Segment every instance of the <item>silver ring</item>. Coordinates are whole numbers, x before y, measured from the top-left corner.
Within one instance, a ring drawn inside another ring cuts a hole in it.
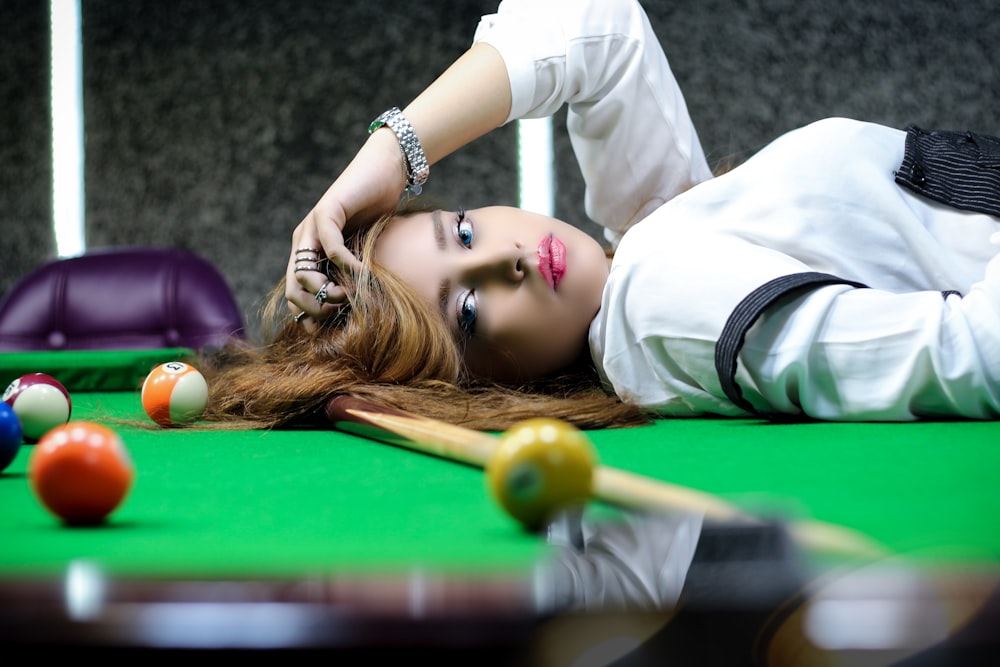
[[[314,253],[319,255],[321,249],[311,248],[299,248],[295,250],[296,254],[305,252]]]
[[[327,281],[320,289],[316,294],[315,297],[318,303],[325,303],[327,296],[327,291],[328,287],[331,283],[331,281]]]
[[[294,272],[308,271],[317,272],[324,272],[317,262],[314,266],[295,266]]]
[[[308,314],[304,311],[301,312],[293,316],[293,321],[297,324],[299,323],[301,319],[305,317]]]

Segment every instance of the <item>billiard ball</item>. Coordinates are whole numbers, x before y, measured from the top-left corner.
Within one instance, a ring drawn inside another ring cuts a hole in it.
[[[23,434],[19,418],[10,406],[4,402],[0,402],[0,472],[7,468],[16,456],[22,443]]]
[[[486,465],[487,484],[493,498],[507,513],[529,529],[538,529],[560,511],[569,507],[582,505],[590,495],[596,459],[593,447],[581,431],[560,419],[536,418],[521,422],[504,433]]]
[[[10,383],[3,393],[3,401],[13,408],[20,421],[24,439],[29,442],[36,442],[50,429],[68,422],[72,411],[72,401],[69,393],[63,385],[52,376],[42,373],[33,373],[24,375]]]
[[[132,460],[119,435],[108,427],[90,421],[72,421],[48,432],[34,447],[28,462],[30,486],[43,506],[67,524],[84,525],[100,523],[124,500],[133,483],[134,471]]]
[[[208,385],[203,375],[193,366],[183,362],[173,361],[158,365],[149,374],[142,385],[141,396],[144,410],[153,421],[164,427],[179,426],[192,423],[203,415],[208,402]]]

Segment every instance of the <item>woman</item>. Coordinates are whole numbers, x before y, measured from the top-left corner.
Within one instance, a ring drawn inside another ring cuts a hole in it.
[[[313,411],[329,393],[374,391],[379,399],[452,421],[499,429],[530,411],[563,416],[584,425],[632,423],[644,415],[760,414],[842,420],[907,420],[923,417],[995,418],[1000,412],[1000,271],[990,239],[1000,228],[991,137],[909,132],[841,119],[822,121],[788,134],[733,171],[712,179],[676,81],[640,7],[635,2],[506,2],[495,15],[483,17],[473,47],[410,105],[377,118],[367,143],[294,232],[284,294],[295,321],[279,337],[282,361],[243,357],[213,398],[223,414],[258,404],[243,416],[277,422]],[[551,114],[569,104],[568,126],[587,186],[587,215],[604,226],[616,253],[609,267],[598,243],[565,223],[508,208],[392,213],[404,189],[418,189],[434,162],[510,119]],[[316,379],[277,403],[253,386],[293,382],[323,366],[344,370],[351,382]],[[350,350],[344,344],[353,328],[359,340]]]

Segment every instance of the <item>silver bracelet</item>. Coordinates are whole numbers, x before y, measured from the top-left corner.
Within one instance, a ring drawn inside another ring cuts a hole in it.
[[[377,117],[369,126],[369,134],[383,126],[387,126],[396,134],[404,159],[407,176],[407,189],[415,195],[419,195],[429,175],[429,164],[419,140],[411,124],[402,114],[399,108],[393,107]]]

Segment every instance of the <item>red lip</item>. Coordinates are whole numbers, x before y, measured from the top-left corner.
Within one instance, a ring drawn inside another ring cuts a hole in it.
[[[539,261],[539,269],[543,277],[553,290],[557,288],[566,270],[566,263],[565,259],[566,251],[565,245],[550,233],[542,239],[537,249],[537,254]]]

